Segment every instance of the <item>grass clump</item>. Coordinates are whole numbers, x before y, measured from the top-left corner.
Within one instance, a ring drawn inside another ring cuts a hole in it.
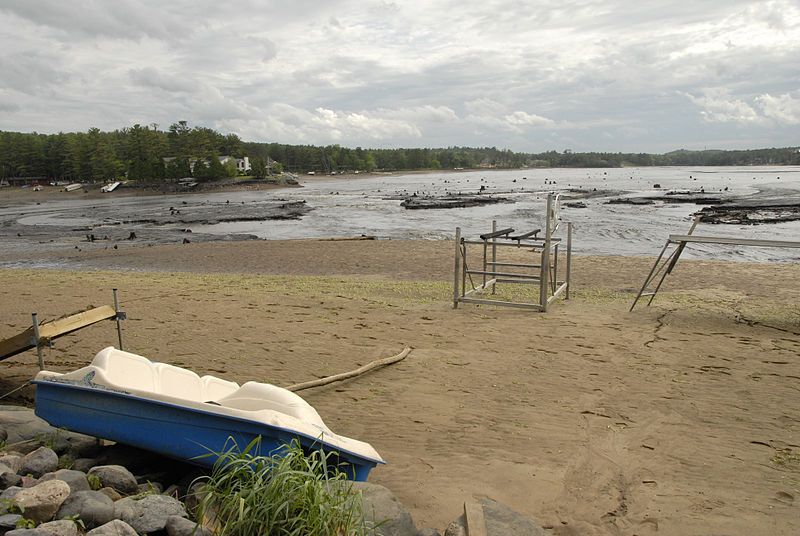
[[[304,452],[296,439],[271,457],[251,454],[258,451],[258,439],[251,442],[242,452],[235,448],[220,455],[210,476],[199,479],[197,519],[213,528],[215,534],[222,536],[251,536],[256,534],[274,536],[365,536],[371,533],[364,518],[361,495],[353,493],[344,473],[338,472],[334,464],[328,462],[331,455],[320,451]]]

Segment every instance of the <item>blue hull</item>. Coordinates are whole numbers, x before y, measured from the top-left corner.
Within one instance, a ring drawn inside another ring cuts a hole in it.
[[[319,439],[293,431],[248,420],[121,393],[84,386],[44,381],[33,381],[37,387],[35,413],[53,426],[130,445],[202,466],[211,467],[217,459],[216,454],[230,449],[232,440],[242,449],[260,435],[260,451],[251,454],[269,456],[296,438],[303,448],[335,452],[340,463],[339,468],[353,480],[366,481],[370,470],[379,462],[328,445]]]

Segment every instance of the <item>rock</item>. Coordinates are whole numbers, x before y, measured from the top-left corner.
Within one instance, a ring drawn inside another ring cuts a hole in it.
[[[133,474],[124,467],[119,465],[104,465],[102,466],[96,466],[89,470],[88,476],[98,478],[102,487],[110,487],[125,495],[138,493],[138,484]]]
[[[28,488],[32,487],[37,484],[37,479],[33,477],[29,476],[22,476],[20,477],[21,487],[24,488]]]
[[[58,455],[51,449],[47,447],[41,447],[26,455],[23,459],[20,468],[17,473],[21,475],[31,475],[36,478],[40,478],[43,474],[54,471],[58,468]]]
[[[22,486],[12,486],[3,491],[0,495],[0,502],[14,498],[18,492],[22,490]]]
[[[14,472],[5,472],[0,475],[0,489],[6,489],[13,486],[17,486],[22,487],[22,478]]]
[[[86,536],[137,536],[136,531],[128,524],[118,519],[115,519],[110,522],[87,532]]]
[[[7,434],[7,443],[15,445],[16,449],[24,451],[34,450],[40,445],[34,440],[44,437],[52,433],[56,430],[43,420],[35,415],[32,409],[19,406],[0,406],[0,425]]]
[[[5,454],[0,457],[0,465],[3,465],[9,468],[15,473],[17,473],[21,467],[22,461],[24,455],[19,454]]]
[[[89,491],[78,491],[71,493],[69,497],[63,502],[56,515],[57,519],[63,519],[77,515],[84,523],[87,529],[95,528],[111,521],[114,517],[115,508],[114,503],[108,496],[101,492],[88,490]]]
[[[352,482],[352,491],[361,493],[363,498],[363,508],[366,521],[375,524],[380,524],[375,532],[376,535],[385,536],[417,536],[417,531],[410,513],[389,489],[377,484],[366,482]]]
[[[51,520],[61,505],[69,495],[70,491],[69,485],[65,482],[60,480],[53,480],[40,483],[30,488],[20,490],[14,497],[13,501],[17,506],[21,508],[26,518],[39,522],[45,522]]]
[[[8,433],[4,428],[0,428],[0,443],[6,442],[8,438]]]
[[[72,469],[86,473],[92,468],[100,464],[99,460],[92,458],[76,458],[72,463]]]
[[[547,536],[548,534],[544,529],[532,520],[513,510],[507,506],[491,499],[482,499],[479,503],[483,509],[486,527],[486,536]],[[444,536],[466,536],[464,515],[462,515],[448,526]]]
[[[123,497],[117,491],[112,488],[108,487],[103,487],[99,491],[107,496],[114,502],[119,500]]]
[[[54,480],[62,480],[68,484],[72,493],[79,491],[85,491],[91,489],[85,473],[80,471],[65,469],[61,469],[51,473],[47,473],[40,478],[39,482]]]
[[[149,495],[140,499],[124,498],[115,503],[115,517],[124,521],[140,533],[149,533],[164,529],[168,518],[172,516],[186,517],[187,515],[183,504],[176,499],[163,495]]]
[[[206,527],[197,524],[197,523],[185,518],[178,516],[170,516],[167,520],[165,528],[168,536],[212,536],[212,532]]]
[[[78,536],[78,527],[74,521],[70,520],[59,520],[41,524],[36,529],[37,533],[55,536]]]
[[[464,525],[463,514],[460,518],[455,521],[450,523],[445,531],[444,536],[467,536],[466,529]]]
[[[425,528],[418,531],[417,536],[442,536],[440,532],[436,529],[430,528]]]
[[[163,485],[158,482],[147,482],[138,485],[138,493],[146,493],[161,494],[163,490]]]
[[[68,454],[75,458],[88,458],[96,456],[102,451],[102,447],[98,439],[90,436],[74,433],[70,433],[67,437],[68,447]]]
[[[6,536],[48,536],[48,533],[44,532],[41,532],[36,529],[17,529],[6,532]]]
[[[14,530],[16,527],[16,523],[23,517],[18,514],[5,514],[0,516],[0,534],[4,534],[11,530]]]

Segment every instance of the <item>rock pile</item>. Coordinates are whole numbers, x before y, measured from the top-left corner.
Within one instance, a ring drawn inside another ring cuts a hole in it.
[[[204,474],[201,469],[121,444],[106,446],[98,439],[53,428],[33,414],[33,410],[14,406],[0,406],[0,439],[5,446],[0,452],[0,536],[134,536],[141,534],[176,536],[211,536],[211,530],[191,519],[197,500],[193,493],[192,482]],[[409,512],[389,489],[376,484],[358,481],[352,488],[363,496],[365,517],[376,526],[375,536],[442,536],[437,529],[417,529]],[[532,521],[493,501],[483,502],[487,536],[548,535]],[[454,536],[465,534],[463,517],[448,526],[446,534]]]

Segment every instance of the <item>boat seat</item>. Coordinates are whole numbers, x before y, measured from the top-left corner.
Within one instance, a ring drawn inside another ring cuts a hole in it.
[[[163,395],[201,402],[203,401],[203,384],[199,376],[192,371],[163,363],[156,363],[152,366],[157,382],[156,392]]]
[[[156,382],[151,363],[147,358],[111,347],[107,347],[99,352],[92,361],[92,365],[102,370],[108,380],[119,387],[155,392],[156,388]]]
[[[201,378],[203,389],[203,402],[216,401],[219,399],[229,395],[239,389],[239,385],[237,383],[221,379],[214,376],[206,375]]]
[[[271,410],[286,414],[308,423],[317,425],[327,430],[327,428],[319,415],[314,408],[298,395],[285,389],[269,384],[254,382],[247,382],[235,392],[228,396],[217,400],[221,406],[248,411]]]

